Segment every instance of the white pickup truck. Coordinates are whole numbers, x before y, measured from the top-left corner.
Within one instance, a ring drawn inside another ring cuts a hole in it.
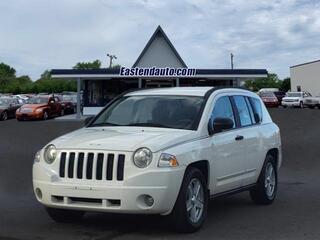
[[[302,92],[287,92],[286,97],[283,98],[282,101],[281,105],[284,107],[297,107],[304,108],[304,107],[306,103],[306,99],[313,96],[309,93],[304,91]]]
[[[315,109],[313,108],[318,107],[320,110],[320,95],[313,97],[309,96],[311,97],[306,97],[304,101],[304,105],[312,109]]]

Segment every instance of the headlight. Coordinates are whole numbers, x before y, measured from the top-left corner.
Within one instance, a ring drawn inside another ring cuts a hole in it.
[[[162,153],[159,160],[158,166],[161,167],[177,167],[179,165],[177,160],[175,156],[170,154],[164,153]]]
[[[56,147],[53,145],[49,145],[45,148],[44,155],[44,160],[49,164],[53,163],[53,162],[55,159],[57,155]]]
[[[151,163],[152,159],[152,152],[147,148],[140,148],[136,150],[133,156],[133,161],[136,166],[140,168],[144,168],[148,166]]]
[[[37,109],[35,111],[38,113],[40,113],[44,110],[40,109]]]
[[[39,151],[35,154],[34,158],[34,162],[40,162],[40,151]]]

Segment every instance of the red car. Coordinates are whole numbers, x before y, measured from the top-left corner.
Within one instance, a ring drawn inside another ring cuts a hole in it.
[[[41,119],[46,120],[49,118],[55,117],[56,116],[60,116],[64,114],[64,109],[63,109],[59,98],[55,96],[39,95],[38,96],[28,99],[26,104],[19,108],[16,112],[16,119],[20,121],[21,120]]]
[[[280,103],[278,99],[273,92],[263,92],[259,94],[261,95],[260,96],[266,107],[279,107],[281,103]]]

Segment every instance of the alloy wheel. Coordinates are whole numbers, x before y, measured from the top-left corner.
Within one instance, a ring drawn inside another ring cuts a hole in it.
[[[4,120],[4,121],[8,119],[8,116],[6,111],[4,111],[2,115],[2,120]]]
[[[276,180],[274,168],[272,164],[272,163],[269,162],[266,167],[265,178],[265,188],[267,196],[271,198],[272,197],[274,193]]]
[[[193,178],[190,182],[188,186],[186,204],[186,205],[189,221],[195,224],[198,223],[201,218],[203,214],[204,206],[204,190],[202,185],[199,179],[195,178]]]

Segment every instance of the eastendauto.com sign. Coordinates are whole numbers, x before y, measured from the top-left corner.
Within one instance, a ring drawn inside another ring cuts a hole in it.
[[[121,67],[119,75],[122,76],[135,76],[139,77],[148,76],[162,76],[177,77],[190,76],[194,76],[196,73],[196,69],[182,68],[172,68],[168,67],[160,68],[155,67],[147,68],[142,68],[138,67],[132,68]]]

